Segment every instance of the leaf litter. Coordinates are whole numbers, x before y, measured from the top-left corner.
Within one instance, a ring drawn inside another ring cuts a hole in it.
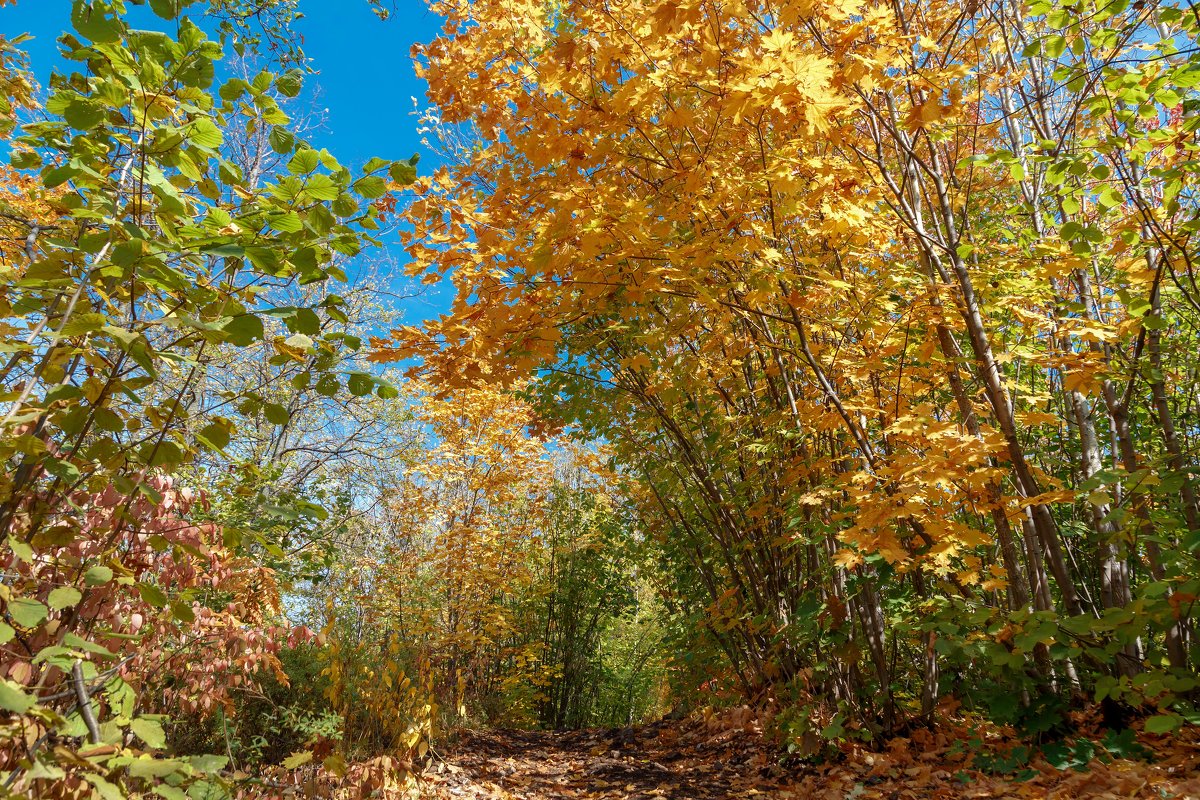
[[[801,800],[940,800],[952,798],[1044,798],[1054,800],[1129,798],[1200,798],[1200,736],[1190,732],[1168,736],[1139,733],[1134,740],[1147,758],[1113,756],[1099,746],[1086,748],[1094,757],[1069,769],[1055,766],[1039,750],[1027,750],[1009,730],[961,720],[942,720],[936,728],[918,727],[879,750],[844,742],[819,763],[789,756],[766,738],[762,721],[744,706],[705,719],[666,720],[643,726],[558,732],[502,730],[464,731],[424,774],[424,796],[445,800],[728,800],[735,798],[773,798]],[[1076,732],[1085,742],[1103,737],[1100,731],[1083,728]],[[1019,762],[1021,768],[1000,772],[980,766]]]

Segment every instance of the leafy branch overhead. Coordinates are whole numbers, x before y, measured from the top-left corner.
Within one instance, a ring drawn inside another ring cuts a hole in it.
[[[1177,4],[740,3],[671,2],[615,6],[581,0],[571,3],[435,3],[447,34],[416,50],[449,160],[440,172],[418,180],[405,234],[414,273],[454,284],[457,297],[446,315],[375,340],[373,359],[402,362],[449,387],[540,378],[529,392],[544,416],[606,441],[638,489],[630,501],[667,567],[661,591],[696,625],[691,646],[718,652],[728,688],[743,697],[786,696],[783,727],[800,752],[817,753],[826,741],[880,741],[934,717],[947,700],[1041,736],[1062,729],[1067,708],[1085,698],[1146,716],[1149,730],[1170,732],[1197,721],[1193,621],[1197,584],[1196,347],[1200,293],[1195,282],[1197,16]],[[455,147],[459,130],[475,131],[476,147]]]

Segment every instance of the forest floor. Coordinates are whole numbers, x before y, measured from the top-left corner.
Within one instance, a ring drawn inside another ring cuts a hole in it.
[[[781,763],[778,753],[764,743],[756,721],[725,716],[706,722],[661,722],[640,727],[563,732],[489,731],[465,732],[426,775],[425,794],[443,800],[720,800],[739,798],[793,798],[797,800],[835,800],[967,798],[1200,798],[1200,742],[1152,736],[1146,744],[1156,746],[1151,760],[1097,759],[1079,769],[1057,769],[1035,757],[1023,775],[997,775],[974,769],[975,756],[960,737],[922,728],[907,738],[896,739],[882,752],[847,747],[839,757],[821,765]]]

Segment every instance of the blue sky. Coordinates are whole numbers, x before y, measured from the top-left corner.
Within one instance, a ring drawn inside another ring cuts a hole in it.
[[[310,136],[314,144],[327,148],[346,165],[357,166],[373,156],[391,159],[407,158],[416,152],[421,155],[420,171],[425,174],[437,164],[432,155],[419,144],[412,97],[425,106],[425,83],[416,77],[410,53],[413,43],[431,41],[440,31],[441,21],[419,0],[401,0],[388,20],[380,20],[365,0],[300,0],[300,10],[305,16],[295,28],[303,38],[303,48],[317,74],[307,78],[306,94],[316,110],[324,110],[325,128]],[[0,8],[0,34],[10,38],[26,32],[35,38],[23,46],[30,54],[32,70],[39,83],[45,84],[52,69],[61,65],[56,40],[69,26],[71,0],[17,0],[17,5]],[[411,323],[445,309],[444,292],[437,292],[409,303],[405,315]],[[131,18],[135,25],[148,28],[163,24],[144,7],[132,9]],[[391,247],[391,254],[403,264],[404,254]]]

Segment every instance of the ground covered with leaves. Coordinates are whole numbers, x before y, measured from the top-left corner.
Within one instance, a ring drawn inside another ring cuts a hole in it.
[[[765,740],[760,722],[745,709],[705,720],[665,721],[639,727],[560,732],[482,731],[463,733],[453,747],[439,756],[425,778],[427,795],[438,798],[541,800],[572,798],[602,800],[715,800],[727,798],[765,797],[830,800],[890,798],[1200,798],[1200,742],[1197,737],[1158,736],[1130,731],[1118,736],[1099,733],[1036,749],[1010,743],[1002,729],[985,732],[966,724],[915,729],[878,752],[847,744],[819,764],[786,756]],[[1115,756],[1105,744],[1127,755]]]

